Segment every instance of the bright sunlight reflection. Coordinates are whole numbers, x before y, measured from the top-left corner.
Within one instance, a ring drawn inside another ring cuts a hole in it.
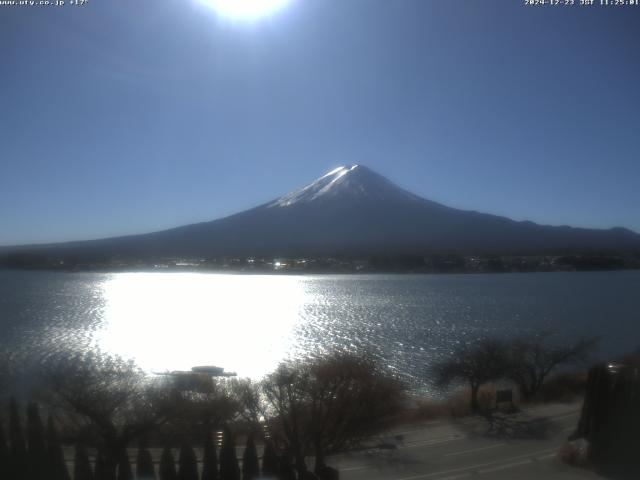
[[[144,370],[156,372],[187,370],[196,365],[216,365],[243,376],[258,378],[274,369],[291,351],[293,333],[305,295],[302,277],[288,277],[232,275],[128,273],[115,275],[103,284],[104,307],[103,328],[93,337],[101,350],[134,359]]]
[[[291,0],[200,0],[200,2],[212,7],[216,12],[223,16],[238,19],[254,19],[265,16],[285,6]]]

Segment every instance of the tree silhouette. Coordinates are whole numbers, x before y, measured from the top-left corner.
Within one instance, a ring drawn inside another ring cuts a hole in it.
[[[206,437],[204,447],[202,480],[218,480],[218,463],[216,450],[215,445],[211,438],[211,435],[207,434]]]
[[[129,457],[126,448],[122,454],[118,464],[117,480],[133,480],[133,475]]]
[[[454,382],[459,381],[468,383],[471,389],[470,406],[471,412],[476,414],[479,410],[478,395],[480,386],[490,381],[496,380],[506,375],[507,369],[507,346],[502,342],[495,339],[488,339],[479,341],[473,345],[463,344],[455,350],[449,358],[436,364],[433,368],[436,375],[437,383],[441,386],[447,386]]]
[[[263,453],[262,462],[262,475],[265,477],[275,477],[278,475],[279,471],[278,457],[274,446],[272,441],[268,440],[267,439]]]
[[[280,468],[278,478],[281,480],[297,480],[295,470],[292,464],[290,455],[286,452],[284,452],[281,457],[279,463]],[[302,471],[299,476],[301,477],[307,473],[306,471]]]
[[[136,468],[136,474],[137,480],[156,480],[155,471],[152,456],[149,450],[145,448],[139,448],[137,455]]]
[[[95,463],[94,470],[94,474],[95,480],[116,480],[115,470],[110,467],[112,466],[108,464],[106,457],[103,451],[99,449],[97,453]]]
[[[405,386],[367,355],[360,356],[348,353],[336,352],[325,356],[281,364],[277,370],[266,378],[263,384],[263,391],[268,405],[266,409],[275,421],[287,444],[299,476],[307,471],[305,457],[312,452],[315,457],[315,471],[321,470],[327,455],[355,445],[374,434],[386,428],[393,416],[401,409],[405,396]]]
[[[247,439],[247,441],[243,456],[242,469],[242,480],[254,480],[258,478],[260,474],[260,471],[256,447],[252,435],[250,434]]]
[[[172,415],[170,420],[175,429],[187,432],[197,432],[205,438],[213,435],[213,429],[237,417],[241,403],[236,399],[236,395],[230,385],[231,382],[222,381],[200,373],[168,377],[166,387],[171,396],[167,404]]]
[[[174,457],[172,452],[169,447],[165,447],[161,455],[159,473],[159,480],[177,480],[178,478],[176,470]]]
[[[229,428],[226,425],[223,430],[223,442],[220,454],[220,480],[240,480],[241,476],[236,453],[235,440]]]
[[[561,365],[584,362],[595,346],[596,339],[581,340],[574,344],[563,343],[554,345],[549,342],[550,334],[546,332],[524,337],[520,337],[513,341],[508,350],[508,369],[507,376],[516,384],[523,399],[531,400],[542,386],[545,380],[552,371]]]
[[[198,480],[197,458],[195,452],[191,446],[185,442],[182,445],[180,450],[179,461],[178,480]]]
[[[266,417],[265,406],[262,400],[261,385],[248,379],[237,379],[235,378],[229,381],[230,393],[238,403],[238,412],[239,417],[246,421],[255,431],[259,431],[262,427],[262,419]]]
[[[0,421],[0,478],[9,478],[9,467],[10,455],[9,448],[7,445],[4,432],[3,424]]]
[[[47,463],[47,448],[45,438],[45,433],[37,404],[31,402],[27,408],[27,444],[28,446],[27,459],[30,480],[48,480],[50,477],[50,472]]]
[[[21,423],[18,406],[16,401],[13,397],[10,401],[9,422],[10,452],[9,472],[11,480],[27,480],[27,453]]]
[[[43,369],[44,382],[54,405],[64,410],[73,421],[88,428],[99,440],[104,462],[105,474],[109,480],[115,477],[117,464],[122,457],[127,446],[134,440],[165,421],[168,414],[165,401],[164,392],[154,388],[143,372],[130,361],[96,352],[69,352],[65,351],[51,357]]]
[[[74,462],[74,480],[94,480],[94,478],[88,454],[85,448],[81,445],[76,445],[75,449]]]
[[[49,472],[48,479],[55,480],[69,480],[70,478],[64,457],[64,453],[52,417],[49,415],[47,422],[47,449]]]

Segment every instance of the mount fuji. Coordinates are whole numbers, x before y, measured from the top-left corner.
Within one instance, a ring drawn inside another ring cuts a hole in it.
[[[606,251],[611,252],[640,251],[640,235],[623,227],[604,230],[542,225],[488,214],[451,208],[410,193],[365,166],[353,165],[336,168],[306,186],[260,206],[220,219],[148,234],[60,244],[20,247],[21,251],[56,256],[72,253],[80,257],[119,257],[128,258],[177,257],[202,258],[226,256],[287,257],[296,256],[434,254],[547,254],[590,251]]]

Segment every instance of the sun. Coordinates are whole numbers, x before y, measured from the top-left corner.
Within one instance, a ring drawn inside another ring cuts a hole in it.
[[[237,19],[255,19],[266,16],[284,7],[291,0],[200,0],[200,2],[213,8],[219,15],[230,18]]]

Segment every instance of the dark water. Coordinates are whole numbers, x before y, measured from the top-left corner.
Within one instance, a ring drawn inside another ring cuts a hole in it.
[[[600,335],[599,357],[608,357],[640,348],[640,272],[557,273],[457,275],[326,275],[310,276],[201,274],[193,273],[61,273],[0,271],[0,346],[14,355],[41,362],[49,352],[71,345],[81,348],[97,348],[132,358],[149,371],[185,369],[195,365],[221,365],[242,375],[257,378],[273,369],[286,356],[322,351],[337,346],[371,351],[419,387],[428,387],[428,367],[434,360],[448,354],[457,343],[493,335],[510,336],[548,330],[568,338]]]

